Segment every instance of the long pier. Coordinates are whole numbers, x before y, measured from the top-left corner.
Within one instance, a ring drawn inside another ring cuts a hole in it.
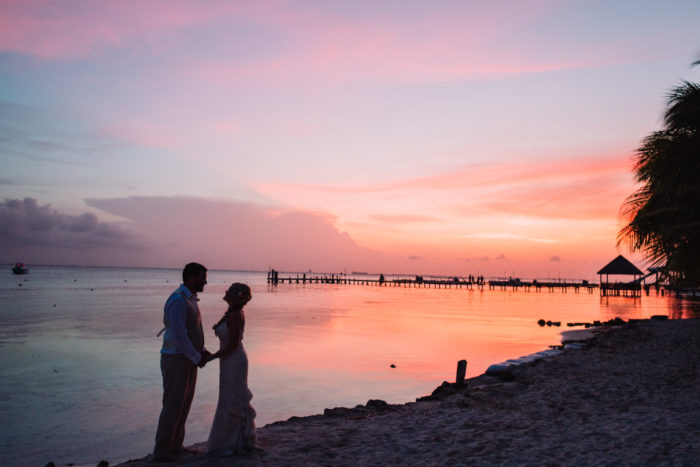
[[[642,285],[638,283],[609,283],[595,284],[584,280],[580,281],[542,281],[538,280],[524,281],[519,279],[499,280],[486,280],[481,276],[470,276],[466,278],[455,277],[449,278],[425,278],[421,275],[414,278],[401,278],[385,279],[383,275],[377,278],[350,276],[343,274],[321,274],[317,275],[302,273],[293,275],[281,276],[273,269],[268,272],[267,283],[272,285],[283,284],[323,284],[356,285],[414,288],[461,288],[483,290],[487,288],[491,290],[523,290],[527,292],[547,290],[551,292],[558,290],[565,293],[572,289],[576,294],[583,290],[592,293],[599,288],[601,296],[641,297],[643,291],[647,295],[654,289],[657,295],[674,294],[678,297],[683,296],[696,298],[700,296],[700,289],[694,288],[679,288],[666,285]]]
[[[428,279],[424,280],[406,279],[377,279],[337,276],[317,276],[295,275],[297,276],[268,277],[267,282],[271,284],[330,284],[353,285],[363,285],[393,287],[402,287],[415,288],[419,287],[432,288],[484,288],[485,284],[482,282],[463,280],[448,280]]]
[[[303,274],[280,276],[278,272],[273,270],[268,276],[267,283],[272,284],[325,284],[358,285],[415,288],[462,288],[483,290],[487,288],[491,290],[498,289],[505,290],[509,289],[514,290],[539,291],[546,290],[550,292],[557,290],[565,292],[572,288],[575,293],[585,290],[591,293],[598,288],[598,284],[591,284],[586,281],[577,282],[563,281],[554,282],[548,281],[492,280],[486,281],[482,278],[472,280],[455,277],[450,279],[425,279],[418,275],[415,279],[402,278],[398,279],[373,278],[349,277],[342,275],[311,275]]]

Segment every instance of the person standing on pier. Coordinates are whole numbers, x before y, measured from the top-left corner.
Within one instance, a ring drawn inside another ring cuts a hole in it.
[[[197,377],[197,369],[203,367],[211,358],[211,354],[204,348],[204,336],[200,313],[197,303],[197,293],[202,292],[207,282],[207,269],[199,263],[189,263],[184,268],[182,274],[183,283],[167,299],[164,309],[164,334],[161,352],[161,370],[163,382],[163,404],[158,423],[153,458],[154,462],[174,462],[176,455],[186,451],[183,445],[185,433],[185,424],[193,399]]]

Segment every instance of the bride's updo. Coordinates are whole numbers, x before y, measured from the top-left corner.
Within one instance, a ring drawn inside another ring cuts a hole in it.
[[[224,299],[230,306],[223,316],[213,327],[214,329],[226,320],[227,316],[233,311],[237,311],[250,301],[252,297],[251,291],[248,285],[241,283],[233,283],[226,291]],[[231,307],[235,305],[235,309]]]
[[[247,304],[250,300],[252,298],[251,291],[248,285],[243,283],[234,283],[229,289],[231,295],[237,299],[237,301],[243,305]]]

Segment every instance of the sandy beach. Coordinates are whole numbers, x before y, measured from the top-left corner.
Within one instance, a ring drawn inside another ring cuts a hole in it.
[[[485,465],[696,465],[700,454],[700,408],[698,364],[700,357],[700,320],[645,321],[600,328],[586,347],[515,367],[507,379],[483,375],[469,380],[465,389],[445,385],[430,397],[400,405],[388,405],[376,400],[354,408],[333,408],[322,414],[277,422],[258,429],[260,451],[248,455],[222,459],[204,456],[205,442],[191,446],[200,453],[182,455],[177,464],[192,466],[255,465],[431,465],[456,464]],[[122,464],[130,467],[154,465],[148,456]]]

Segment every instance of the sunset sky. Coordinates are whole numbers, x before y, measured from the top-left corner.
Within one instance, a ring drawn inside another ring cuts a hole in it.
[[[689,66],[700,54],[700,3],[696,1],[264,1],[0,1],[0,261],[57,264],[179,267],[192,259],[220,269],[328,271],[588,278],[619,253],[639,258],[616,246],[619,207],[634,188],[632,157],[644,136],[660,128],[667,92],[683,80],[698,81],[700,69]]]

